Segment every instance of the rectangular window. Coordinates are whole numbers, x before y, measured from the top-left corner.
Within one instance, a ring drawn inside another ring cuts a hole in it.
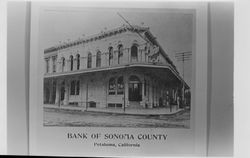
[[[115,106],[115,104],[111,103],[109,103],[108,106],[110,108],[114,108]]]
[[[109,81],[109,95],[115,95],[116,87],[116,82],[115,78],[111,78]]]
[[[80,81],[78,81],[80,80],[76,81],[76,95],[79,95],[80,87]]]
[[[144,96],[146,96],[147,86],[146,80],[144,80]]]
[[[49,59],[46,59],[46,73],[49,73]]]
[[[122,76],[118,78],[117,83],[117,94],[119,95],[120,94],[124,94],[124,86],[123,77]]]
[[[75,95],[75,81],[71,81],[71,88],[70,95]]]
[[[53,72],[56,72],[56,56],[53,56],[52,58],[53,68]]]
[[[75,80],[71,81],[71,84],[70,95],[79,95],[80,91],[80,81],[78,80]]]

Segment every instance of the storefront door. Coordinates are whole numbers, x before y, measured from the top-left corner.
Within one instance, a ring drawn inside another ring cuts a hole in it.
[[[129,101],[142,101],[142,85],[139,79],[135,76],[131,76],[129,82]]]

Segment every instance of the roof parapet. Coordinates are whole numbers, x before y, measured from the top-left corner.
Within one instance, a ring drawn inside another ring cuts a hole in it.
[[[136,32],[147,31],[149,30],[149,27],[142,27],[137,25],[133,25],[132,29],[131,26],[127,25],[122,25],[122,26],[117,28],[106,31],[104,31],[100,33],[89,36],[83,39],[79,39],[71,42],[66,42],[68,43],[61,44],[45,49],[44,52],[45,54],[48,53],[63,49],[73,46],[79,45],[81,44],[91,42],[100,39],[117,34],[117,33],[121,33],[127,31],[132,31]]]

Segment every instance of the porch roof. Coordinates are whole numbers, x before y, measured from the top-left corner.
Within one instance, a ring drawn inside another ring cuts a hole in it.
[[[146,68],[165,69],[166,69],[170,70],[175,77],[181,82],[184,83],[185,87],[190,88],[187,84],[174,68],[169,64],[162,64],[156,63],[158,64],[148,63],[129,63],[131,64],[117,65],[110,67],[105,67],[91,68],[78,70],[62,72],[50,73],[46,73],[44,76],[44,78],[55,78],[68,76],[84,74],[92,73],[97,72],[101,72],[115,70],[127,68],[133,68],[137,67]]]

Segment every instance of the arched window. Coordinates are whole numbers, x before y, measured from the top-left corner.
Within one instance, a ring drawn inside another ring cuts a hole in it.
[[[124,94],[124,83],[123,76],[122,76],[118,78],[117,83],[117,94]]]
[[[113,47],[109,47],[109,67],[111,65],[113,58]]]
[[[119,46],[118,44],[118,64],[122,63],[121,62],[121,61],[123,54],[123,47],[121,43]]]
[[[80,55],[78,54],[76,55],[77,63],[77,70],[81,69],[80,68]]]
[[[70,59],[70,69],[72,72],[73,68],[73,56],[71,54]]]
[[[131,48],[131,60],[134,61],[138,61],[138,47],[134,44]]]
[[[96,57],[96,67],[100,67],[101,65],[101,53],[102,52],[98,51]]]
[[[92,54],[90,53],[88,53],[87,64],[87,68],[91,68],[92,64]]]
[[[64,71],[65,63],[65,58],[63,57],[61,58],[62,66],[62,71]]]
[[[137,76],[133,75],[129,77],[130,84],[131,83],[140,83],[140,80]]]
[[[115,78],[110,78],[109,83],[109,95],[115,95],[116,87],[116,85]]]

